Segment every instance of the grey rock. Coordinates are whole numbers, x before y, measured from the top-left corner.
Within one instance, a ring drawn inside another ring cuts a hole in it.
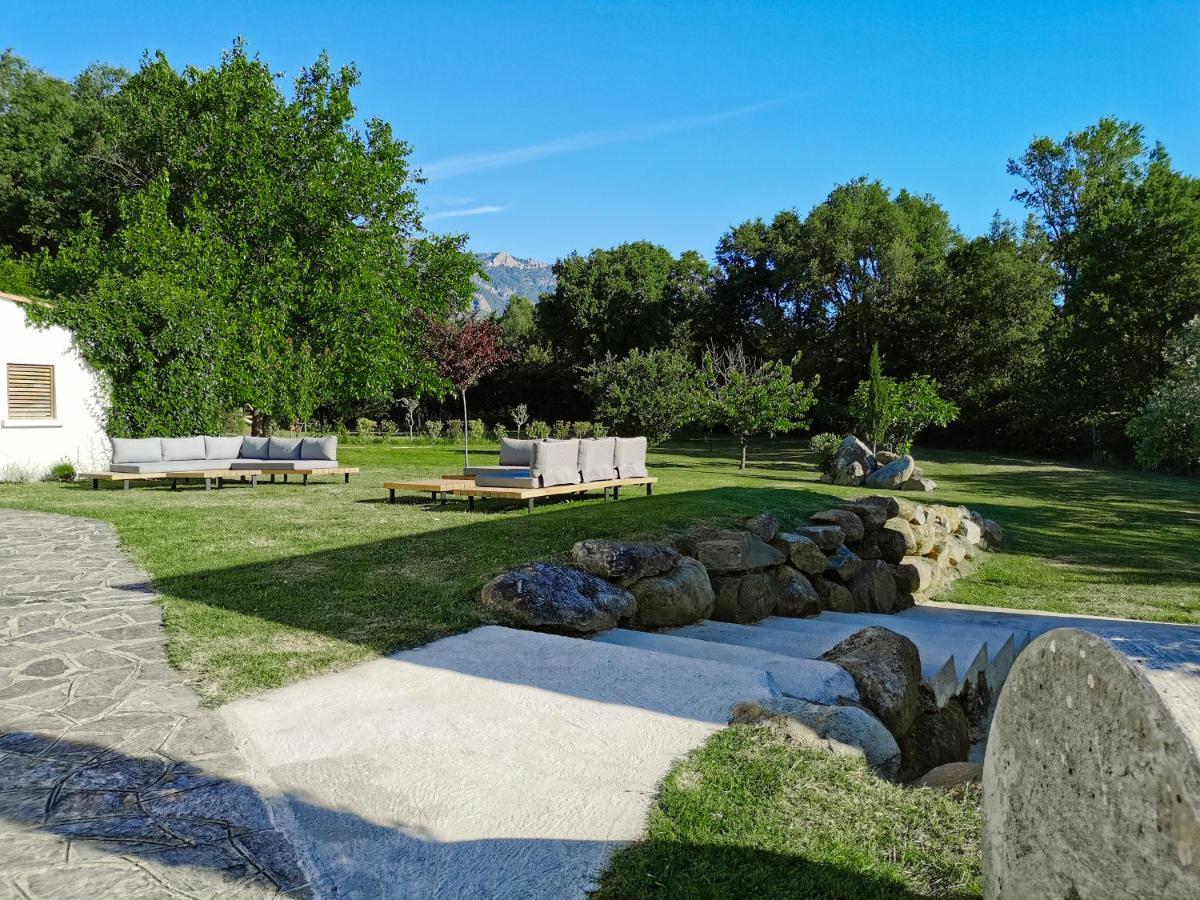
[[[852,435],[848,435],[843,440],[831,464],[831,472],[836,476],[856,463],[864,473],[873,470],[875,463],[875,459],[869,448],[861,441]]]
[[[857,611],[890,614],[896,611],[896,588],[892,571],[883,560],[868,560],[862,562],[860,570],[846,583]]]
[[[777,536],[780,527],[778,518],[770,513],[764,512],[738,520],[739,525],[762,540],[769,543]]]
[[[774,614],[787,617],[809,617],[818,615],[821,610],[820,600],[811,582],[800,572],[788,564],[772,570],[771,574],[777,583],[778,597]]]
[[[890,451],[883,450],[878,452],[874,455],[879,466],[886,466],[899,459],[900,455]]]
[[[785,553],[789,562],[799,570],[808,574],[819,574],[824,571],[826,562],[824,554],[818,544],[810,538],[799,533],[783,532],[778,535],[772,543],[778,549]]]
[[[939,790],[954,791],[982,783],[983,767],[982,763],[966,762],[951,762],[936,767],[927,772],[915,781],[915,785]]]
[[[846,583],[857,574],[863,564],[860,557],[843,545],[838,547],[826,560],[826,566],[823,573],[825,577],[834,579]]]
[[[905,455],[867,475],[863,482],[868,487],[888,489],[897,489],[912,476],[915,462],[911,456]]]
[[[615,581],[627,586],[640,579],[664,573],[674,568],[680,558],[680,554],[666,545],[649,542],[629,542],[605,539],[591,539],[577,542],[572,549],[572,558],[579,567],[592,574]]]
[[[983,538],[986,542],[988,547],[993,547],[998,546],[1003,543],[1004,535],[1002,528],[994,520],[987,518],[976,512],[972,511],[970,515],[971,520],[980,528]]]
[[[936,482],[931,479],[920,477],[911,477],[898,486],[900,490],[914,492],[930,493],[936,490]]]
[[[862,539],[865,533],[861,519],[852,512],[844,509],[829,509],[813,514],[809,520],[818,525],[835,525],[841,528],[846,543],[854,543]]]
[[[70,667],[65,661],[59,658],[44,658],[27,665],[22,669],[18,670],[20,674],[27,677],[42,678],[48,678],[61,675],[68,671]]]
[[[911,727],[919,711],[921,666],[918,649],[910,639],[884,628],[868,627],[851,635],[822,655],[822,659],[839,664],[849,672],[859,690],[863,704],[877,716],[894,736],[903,736]]]
[[[880,529],[888,518],[888,509],[882,504],[854,500],[843,504],[843,508],[857,515],[861,521],[864,531],[868,533]]]
[[[711,532],[691,539],[688,544],[690,555],[698,560],[710,574],[724,574],[754,571],[782,564],[785,560],[784,553],[749,532],[737,530]]]
[[[845,532],[838,525],[809,525],[795,527],[789,532],[811,540],[824,553],[830,552],[843,544],[846,538]]]
[[[669,572],[643,579],[629,587],[637,602],[637,611],[633,620],[642,627],[655,628],[690,624],[711,617],[715,604],[715,595],[706,570],[698,561],[687,557],[681,557],[677,565]]]
[[[938,568],[935,562],[923,557],[905,556],[894,570],[895,579],[898,587],[909,593],[926,593],[935,585],[938,573]]]
[[[480,594],[484,604],[507,615],[523,626],[579,633],[590,633],[615,627],[621,619],[632,617],[636,611],[636,599],[629,591],[590,573],[577,569],[543,563],[529,563],[512,568],[486,584]]]
[[[838,755],[862,758],[884,778],[894,778],[899,768],[900,752],[896,741],[880,721],[863,708],[851,705],[839,706],[816,704],[794,698],[780,697],[764,703],[747,702],[736,705],[732,712],[732,724],[767,723],[781,730],[800,747],[823,750]]]
[[[943,764],[966,761],[970,750],[969,724],[965,713],[957,701],[953,698],[939,709],[930,690],[922,685],[920,692],[920,708],[911,728],[898,740],[902,758],[900,778],[906,781],[912,780]]]
[[[832,476],[831,484],[843,486],[857,486],[862,485],[865,474],[864,466],[857,462],[851,462],[844,468],[837,470]]]
[[[890,526],[881,530],[875,539],[880,552],[880,559],[893,564],[899,563],[910,550],[910,544],[916,545],[909,525],[901,520],[888,520],[892,522],[899,522],[904,526],[904,531]]]
[[[822,609],[835,612],[854,612],[853,600],[848,589],[838,582],[827,579],[820,575],[812,575],[810,580],[818,596]]]
[[[773,614],[779,602],[778,583],[771,574],[764,572],[714,577],[712,583],[715,596],[715,607],[711,617],[716,620],[744,624],[757,622]]]
[[[889,495],[867,495],[853,498],[843,505],[848,509],[857,506],[872,506],[881,508],[884,512],[883,519],[885,520],[899,515],[901,507],[899,499]]]

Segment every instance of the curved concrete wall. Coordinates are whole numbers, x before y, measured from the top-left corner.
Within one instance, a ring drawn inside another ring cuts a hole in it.
[[[1169,656],[1131,659],[1102,637],[1068,628],[1050,631],[1032,643],[1017,660],[1001,693],[992,723],[984,770],[984,876],[986,898],[1193,898],[1200,897],[1200,747],[1200,668],[1194,661]]]

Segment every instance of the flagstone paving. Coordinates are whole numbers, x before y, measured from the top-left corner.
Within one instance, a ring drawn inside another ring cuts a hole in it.
[[[324,892],[310,882],[290,843],[274,826],[264,799],[247,784],[246,764],[220,716],[202,709],[194,691],[166,661],[160,608],[147,576],[125,556],[108,524],[77,518],[0,509],[0,898],[83,898],[312,896]]]

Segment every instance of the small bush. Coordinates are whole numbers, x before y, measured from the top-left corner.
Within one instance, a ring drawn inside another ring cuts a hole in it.
[[[365,417],[361,417],[356,420],[355,430],[356,434],[360,439],[365,441],[370,439],[373,435],[377,427],[377,421]]]
[[[23,484],[36,482],[42,478],[42,470],[32,466],[11,462],[0,466],[0,483]]]
[[[343,421],[340,420],[333,426],[332,430],[333,434],[337,437],[340,443],[345,443],[346,438],[349,436],[349,431]]]
[[[572,431],[575,437],[582,439],[592,436],[594,428],[593,423],[586,421],[577,421],[572,424]]]
[[[56,480],[62,482],[69,482],[74,480],[76,475],[76,470],[72,463],[65,460],[51,467],[50,472],[51,476]]]
[[[598,422],[592,424],[592,436],[596,438],[603,438],[608,436],[607,426]]]
[[[469,441],[474,442],[480,442],[485,438],[487,430],[485,425],[482,420],[474,419],[470,419],[467,424]]]
[[[400,431],[399,426],[395,422],[388,420],[384,420],[379,423],[379,433],[385,437],[394,437],[398,435]]]
[[[571,431],[571,427],[570,423],[562,420],[557,420],[552,427],[551,432],[551,437],[558,439],[566,439],[570,437]]]
[[[464,433],[464,425],[463,420],[452,419],[447,422],[446,431],[447,438],[453,442],[460,443],[463,441]]]
[[[820,433],[810,438],[810,448],[818,457],[820,467],[823,472],[830,472],[834,458],[841,444],[841,439],[836,434],[828,433]]]
[[[433,441],[437,441],[441,439],[444,429],[444,423],[440,420],[434,419],[430,419],[425,422],[424,427],[425,434]]]
[[[528,438],[536,440],[542,440],[549,437],[551,433],[551,428],[546,422],[539,420],[534,420],[527,426],[526,433]]]
[[[501,423],[496,423],[496,424],[491,431],[491,438],[498,443],[505,439],[508,433],[506,427]]]

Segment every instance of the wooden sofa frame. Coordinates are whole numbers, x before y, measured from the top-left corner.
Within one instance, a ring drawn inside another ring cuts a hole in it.
[[[603,490],[604,500],[608,500],[610,489],[614,500],[619,500],[621,487],[645,486],[647,496],[653,495],[653,487],[658,479],[652,476],[612,479],[535,488],[527,487],[496,487],[476,485],[472,476],[451,476],[434,479],[421,479],[399,482],[387,482],[383,485],[389,492],[388,503],[396,503],[396,490],[410,490],[430,493],[431,498],[444,504],[448,495],[467,497],[467,511],[474,511],[475,499],[502,499],[526,502],[528,512],[532,513],[537,499],[548,497],[568,495],[583,495],[593,490]]]

